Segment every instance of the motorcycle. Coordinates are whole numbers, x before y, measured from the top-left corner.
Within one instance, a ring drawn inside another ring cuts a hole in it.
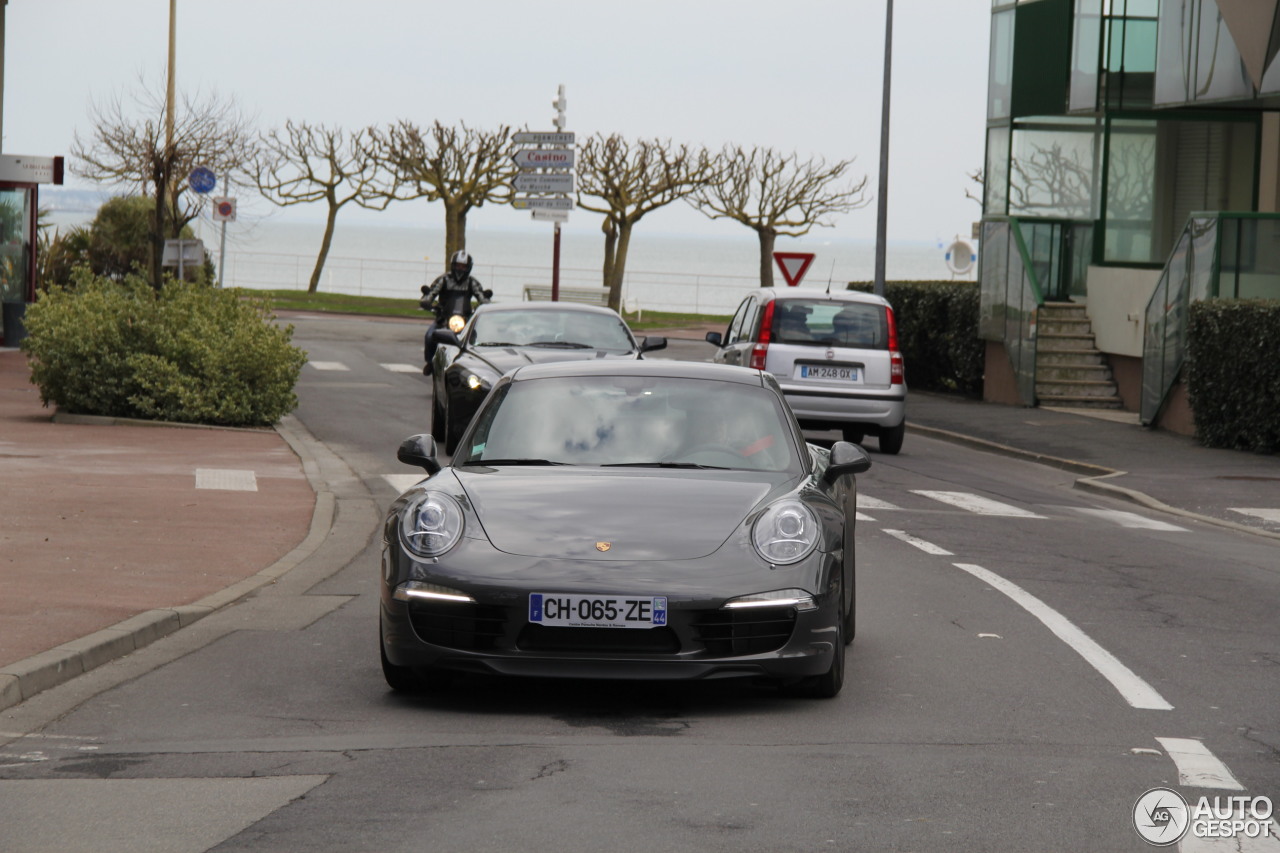
[[[432,363],[439,340],[437,333],[446,330],[456,335],[460,333],[470,318],[474,310],[470,293],[462,290],[443,290],[437,298],[434,307],[434,321],[427,330],[424,351],[424,375],[432,374]],[[482,292],[487,300],[492,298],[492,290],[486,289]]]

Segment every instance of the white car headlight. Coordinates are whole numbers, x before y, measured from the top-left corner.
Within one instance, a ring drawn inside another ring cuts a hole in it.
[[[412,499],[400,513],[400,527],[402,542],[414,554],[425,557],[439,556],[452,548],[461,537],[464,525],[463,512],[456,500],[442,492],[428,491]]]
[[[752,532],[753,543],[760,556],[771,564],[784,565],[799,561],[814,550],[819,540],[818,520],[813,512],[800,501],[788,499],[776,502],[767,508],[755,522]]]

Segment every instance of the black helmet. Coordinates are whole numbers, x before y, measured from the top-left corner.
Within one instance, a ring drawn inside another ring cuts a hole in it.
[[[469,276],[473,266],[473,258],[464,250],[458,250],[452,257],[450,263],[450,271],[455,280],[461,280]]]

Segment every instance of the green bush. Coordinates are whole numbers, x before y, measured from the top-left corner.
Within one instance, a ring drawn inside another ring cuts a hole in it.
[[[894,310],[908,388],[957,393],[976,398],[982,395],[985,344],[978,335],[979,289],[975,283],[962,281],[923,281],[919,282],[885,282],[885,296]],[[854,282],[848,285],[849,289],[872,292],[874,286],[868,282]]]
[[[1280,348],[1280,300],[1213,300],[1193,302],[1188,313],[1186,379],[1189,401],[1195,416],[1196,438],[1207,446],[1272,453],[1280,448],[1280,361],[1275,357]]]
[[[130,275],[118,282],[94,276],[82,267],[73,274],[72,287],[53,287],[28,309],[24,318],[28,334],[20,346],[30,356],[32,377],[46,405],[53,403],[73,413],[220,425],[261,426],[273,424],[298,405],[294,387],[307,353],[290,344],[293,328],[274,326],[267,302],[236,291],[168,280],[158,294],[142,276]]]

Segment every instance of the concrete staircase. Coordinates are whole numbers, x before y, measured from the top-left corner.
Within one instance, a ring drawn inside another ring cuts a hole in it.
[[[1068,303],[1046,303],[1039,310],[1037,319],[1036,394],[1039,404],[1045,406],[1121,409],[1123,404],[1111,371],[1102,354],[1095,346],[1095,338],[1084,305]]]

